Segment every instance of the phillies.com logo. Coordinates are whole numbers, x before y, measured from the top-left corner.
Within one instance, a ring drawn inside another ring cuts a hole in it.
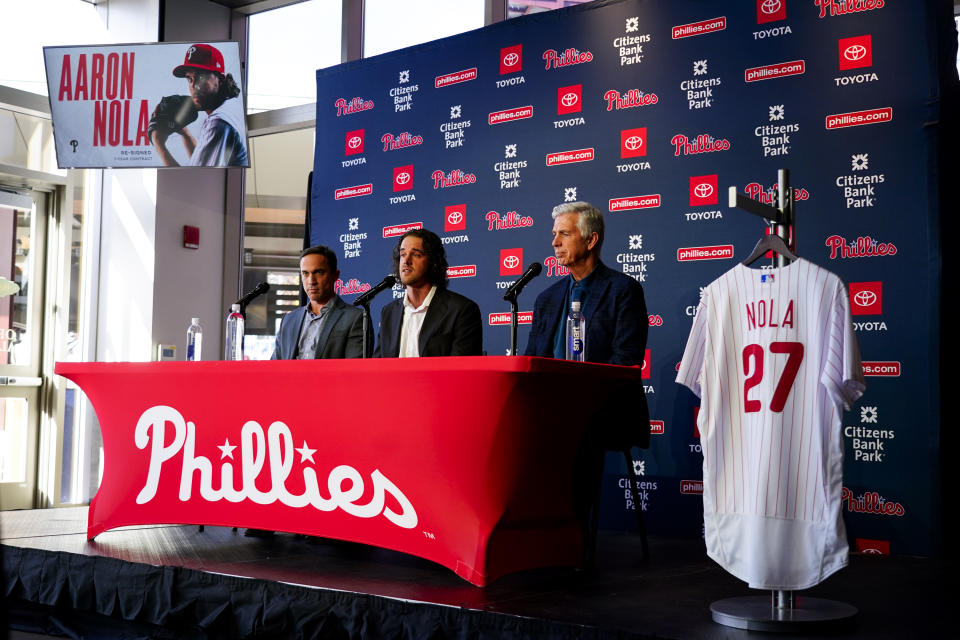
[[[523,248],[512,248],[510,249],[500,249],[500,266],[499,273],[502,276],[517,275],[522,275],[523,271],[522,267],[523,255]]]
[[[646,156],[647,152],[647,127],[642,127],[633,129],[621,130],[620,135],[620,157],[623,158]]]
[[[582,84],[578,84],[558,88],[557,93],[557,114],[559,115],[580,112],[582,108]]]
[[[444,210],[444,232],[465,230],[466,222],[466,204],[453,205],[446,206]]]
[[[522,44],[518,44],[509,47],[505,47],[500,50],[500,63],[499,70],[500,75],[504,75],[522,71]]]
[[[847,38],[842,38],[838,40],[838,51],[839,71],[872,66],[872,45],[871,34]]]
[[[393,191],[395,192],[413,189],[413,177],[414,165],[404,165],[406,166],[395,167],[393,171]]]
[[[364,147],[364,129],[361,129],[353,131],[348,131],[345,136],[345,155],[349,155],[363,153]]]
[[[877,315],[882,313],[882,281],[875,281],[873,282],[852,282],[848,284],[851,314],[854,315]]]
[[[786,0],[756,0],[756,9],[757,23],[762,24],[786,19]]]
[[[714,205],[718,204],[718,174],[709,174],[711,175],[696,176],[690,177],[689,188],[689,198],[690,206],[695,206]]]

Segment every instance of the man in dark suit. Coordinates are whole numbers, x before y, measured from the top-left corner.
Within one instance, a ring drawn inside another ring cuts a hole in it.
[[[339,277],[336,254],[327,247],[318,245],[304,250],[300,258],[300,273],[303,288],[309,300],[308,304],[284,315],[276,339],[276,344],[272,359],[306,359],[361,358],[363,345],[362,313],[359,309],[345,304],[334,292],[334,285]]]
[[[482,355],[482,328],[480,310],[475,302],[447,289],[447,262],[443,245],[439,237],[427,229],[415,229],[403,234],[393,252],[394,274],[405,287],[404,297],[387,304],[382,310],[378,343],[373,357],[414,357]]]

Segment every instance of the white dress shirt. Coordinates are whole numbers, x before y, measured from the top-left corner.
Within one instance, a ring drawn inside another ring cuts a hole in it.
[[[421,305],[415,308],[405,294],[403,301],[404,313],[400,338],[399,357],[419,357],[419,335],[429,306],[437,289],[434,284]]]

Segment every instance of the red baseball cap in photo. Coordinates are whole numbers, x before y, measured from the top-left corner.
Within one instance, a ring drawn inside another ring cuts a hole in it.
[[[197,70],[213,71],[224,74],[224,64],[223,57],[220,51],[211,45],[205,44],[193,44],[188,49],[185,55],[183,64],[174,68],[173,75],[177,77],[184,77],[186,72],[192,69]]]

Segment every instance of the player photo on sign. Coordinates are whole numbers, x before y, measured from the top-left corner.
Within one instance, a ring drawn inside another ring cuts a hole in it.
[[[836,275],[801,258],[785,267],[761,271],[738,265],[705,288],[676,378],[702,399],[697,422],[703,454],[703,496],[705,537],[708,555],[732,574],[757,589],[798,590],[813,586],[847,564],[848,544],[841,512],[843,449],[841,416],[863,393],[865,385],[858,344],[853,329],[846,286]]]
[[[46,47],[44,51],[58,162],[60,168],[133,167],[249,167],[238,43],[232,42]]]

